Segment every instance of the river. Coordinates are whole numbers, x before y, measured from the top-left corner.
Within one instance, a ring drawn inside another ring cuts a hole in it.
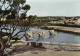
[[[40,37],[39,39],[39,37],[37,33],[37,32],[41,31],[45,31],[41,29],[31,28],[29,29],[34,32],[33,37],[35,39],[29,41],[38,41],[49,42],[62,43],[69,43],[70,44],[71,43],[76,44],[80,44],[80,35],[72,34],[68,33],[60,32],[55,31],[56,34],[54,36],[50,36],[48,30],[45,30],[46,32],[44,37]],[[14,34],[19,31],[19,27],[14,33]],[[26,40],[26,38],[24,37],[20,40]],[[24,33],[24,32],[21,33],[17,35],[25,34]],[[5,32],[4,29],[3,32]],[[22,36],[17,36],[20,37]]]
[[[38,41],[49,42],[64,43],[67,43],[80,44],[80,35],[73,34],[61,32],[55,31],[56,35],[52,36],[51,35],[50,37],[48,32],[46,32],[45,37],[41,37]],[[40,30],[44,31],[41,29],[38,30],[33,28],[30,30],[35,31],[42,31]],[[36,33],[35,38],[37,38],[38,37]]]

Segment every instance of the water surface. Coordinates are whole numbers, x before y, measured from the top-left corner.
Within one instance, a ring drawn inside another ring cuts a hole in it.
[[[37,41],[50,42],[63,43],[67,43],[80,44],[80,35],[72,34],[68,33],[60,32],[55,31],[56,35],[53,36],[52,34],[50,37],[48,30],[37,29],[35,28],[31,28],[28,30],[32,30],[30,31],[34,32],[33,37],[35,39],[31,40],[28,41]],[[38,37],[40,36],[36,33],[41,31],[46,31],[45,35],[43,36],[45,37]],[[22,32],[17,35],[21,35],[17,37],[21,38],[19,37],[23,36],[24,32]],[[18,27],[14,33],[13,35],[18,32],[20,27]],[[26,38],[24,37],[20,40],[26,40]],[[2,31],[5,32],[5,30]]]

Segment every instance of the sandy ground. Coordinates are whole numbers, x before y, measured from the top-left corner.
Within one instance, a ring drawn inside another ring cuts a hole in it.
[[[28,46],[23,43],[16,43],[12,45],[14,48],[14,49],[10,54],[10,56],[80,56],[80,51],[66,51],[60,50],[62,51],[57,51],[53,49],[49,49],[41,48],[36,48],[29,46]]]
[[[16,53],[10,56],[80,56],[80,52],[78,51],[59,51],[47,50],[43,51],[37,50],[33,51],[30,51],[22,53],[17,53],[16,55]]]

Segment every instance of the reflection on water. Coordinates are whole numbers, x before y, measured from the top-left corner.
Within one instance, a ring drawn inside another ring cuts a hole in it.
[[[60,32],[56,32],[56,35],[51,37],[52,38],[47,38],[49,39],[43,41],[46,41],[51,42],[64,43],[78,43],[76,44],[80,43],[80,35],[69,34],[67,33]]]
[[[52,36],[50,36],[48,31],[46,30],[45,36],[44,37],[40,37],[40,39],[38,34],[36,33],[40,31],[45,31],[41,29],[30,28],[31,31],[35,32],[33,35],[33,37],[34,39],[30,41],[37,41],[50,42],[63,43],[75,43],[80,44],[80,35],[72,34],[61,32],[59,32],[55,31],[56,35]],[[14,33],[14,34],[19,31],[19,27]],[[24,38],[23,36],[22,40],[26,40],[25,36]],[[25,34],[24,33],[24,32],[21,33],[17,35]],[[20,35],[19,37],[21,37]],[[3,31],[4,31],[4,30],[3,29]]]
[[[57,42],[57,43],[77,43],[77,44],[80,43],[80,35],[70,34],[69,33],[64,33],[64,32],[57,32],[57,31],[55,31],[56,35],[52,36],[49,37],[49,32],[48,31],[46,32],[45,37],[40,38],[39,41],[44,41],[44,42]],[[38,30],[38,29],[31,29],[32,31],[35,31]],[[39,29],[39,31],[42,31],[42,29]],[[37,37],[34,37],[37,38]],[[36,36],[36,35],[35,35]]]

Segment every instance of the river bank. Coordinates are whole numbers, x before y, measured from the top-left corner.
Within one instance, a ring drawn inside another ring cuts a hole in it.
[[[18,40],[16,43],[12,44],[11,48],[15,48],[13,47],[20,45],[32,46],[32,43],[36,43],[37,44],[41,43],[42,47],[46,48],[47,49],[55,49],[59,50],[72,51],[80,51],[80,44],[73,44],[61,43],[57,43],[45,42],[41,42],[37,41],[39,42],[35,41],[24,41]],[[14,40],[13,39],[13,41],[14,41]],[[11,40],[11,42],[12,42],[12,41]]]
[[[32,56],[72,56],[70,55],[75,56],[80,56],[80,51],[78,50],[67,50],[72,48],[68,47],[68,49],[66,50],[63,49],[66,47],[62,48],[61,46],[55,48],[55,47],[51,45],[51,46],[48,47],[50,48],[36,48],[29,46],[26,45],[25,42],[18,42],[16,43],[15,43],[12,45],[14,49],[13,50],[10,54],[10,56],[27,56],[25,55]],[[62,50],[60,50],[61,47]]]
[[[69,27],[59,26],[52,26],[42,27],[42,26],[39,28],[46,29],[54,29],[56,31],[66,32],[69,33],[76,34],[80,35],[80,28],[73,27]]]

